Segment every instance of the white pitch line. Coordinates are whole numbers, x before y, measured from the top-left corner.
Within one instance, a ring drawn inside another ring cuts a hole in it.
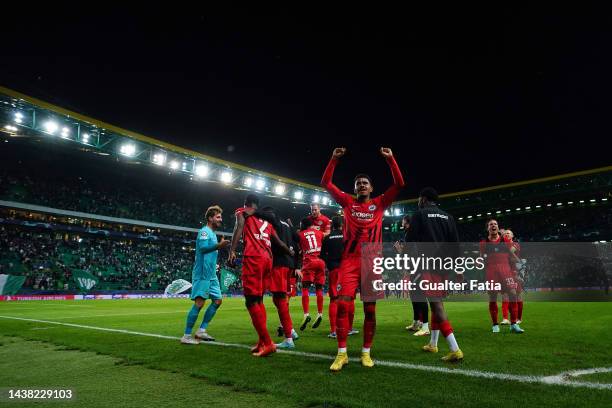
[[[378,366],[434,372],[467,376],[469,377],[513,381],[525,383],[532,383],[565,386],[606,390],[612,390],[612,384],[570,381],[569,378],[574,376],[599,373],[612,372],[612,367],[597,368],[571,371],[552,376],[536,376],[509,374],[466,369],[422,365],[393,361],[375,360]],[[149,337],[173,340],[180,340],[181,337],[133,331],[129,330],[108,328],[45,320],[0,315],[0,318],[58,325],[79,328]],[[279,353],[325,360],[333,360],[333,356],[323,354],[284,350],[278,350]],[[233,343],[225,343],[224,342],[205,342],[205,344],[246,349],[250,349],[249,345]],[[350,361],[359,362],[358,358],[351,358]]]

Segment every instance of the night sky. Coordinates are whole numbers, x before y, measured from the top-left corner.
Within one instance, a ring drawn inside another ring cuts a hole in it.
[[[447,8],[438,3],[418,8],[259,10],[226,10],[177,6],[171,11],[159,9],[73,11],[23,10],[19,18],[3,18],[0,84],[116,125],[207,154],[317,185],[334,146],[346,146],[349,152],[338,169],[336,183],[348,190],[354,173],[369,172],[380,192],[391,181],[387,166],[377,150],[382,144],[393,148],[408,185],[401,197],[414,197],[420,188],[431,184],[443,193],[610,165],[610,136],[612,129],[612,22],[606,10],[518,8],[514,9]]]

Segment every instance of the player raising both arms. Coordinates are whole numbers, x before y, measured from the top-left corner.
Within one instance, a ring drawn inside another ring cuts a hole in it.
[[[259,338],[257,345],[251,349],[252,355],[260,357],[266,356],[276,351],[276,346],[273,342],[267,330],[266,311],[263,302],[263,296],[265,289],[265,281],[270,278],[272,267],[272,256],[271,243],[273,242],[286,253],[293,255],[293,250],[289,249],[278,237],[274,228],[270,223],[255,215],[259,202],[255,195],[249,194],[246,199],[244,207],[238,208],[235,212],[236,220],[231,245],[229,261],[230,265],[234,265],[236,258],[236,249],[239,241],[242,237],[244,243],[242,275],[241,275],[245,298],[245,302],[254,327],[258,334]]]
[[[361,245],[365,243],[382,243],[382,221],[385,209],[390,206],[404,184],[401,172],[389,148],[381,148],[380,152],[386,160],[392,172],[394,183],[384,194],[372,199],[371,195],[373,188],[370,178],[364,174],[358,174],[354,180],[354,188],[357,198],[345,193],[332,183],[333,174],[339,160],[346,152],[346,148],[336,148],[323,176],[321,184],[344,210],[345,222],[344,250],[338,270],[338,298],[337,327],[338,353],[334,362],[330,367],[330,371],[340,371],[344,365],[348,363],[347,349],[348,321],[347,311],[361,282]],[[370,356],[370,349],[373,339],[376,325],[375,314],[375,302],[364,302],[364,309],[365,317],[363,329],[364,333],[364,340],[361,357],[361,364],[366,367],[372,367],[374,364]]]

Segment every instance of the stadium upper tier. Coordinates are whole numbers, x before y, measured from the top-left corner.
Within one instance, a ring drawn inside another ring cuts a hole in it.
[[[29,96],[7,88],[0,86],[0,132],[13,137],[34,137],[43,139],[50,143],[59,143],[79,149],[122,158],[137,163],[163,168],[172,172],[222,184],[227,187],[242,190],[247,189],[279,197],[288,197],[297,202],[303,203],[317,201],[326,206],[337,206],[320,186],[302,182],[210,156],[106,123]]]

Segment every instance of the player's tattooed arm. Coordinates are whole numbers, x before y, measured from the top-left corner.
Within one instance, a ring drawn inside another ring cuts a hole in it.
[[[236,257],[236,249],[239,241],[244,229],[245,218],[243,213],[237,213],[231,242],[229,258],[228,259],[228,263],[231,267],[235,265]]]

